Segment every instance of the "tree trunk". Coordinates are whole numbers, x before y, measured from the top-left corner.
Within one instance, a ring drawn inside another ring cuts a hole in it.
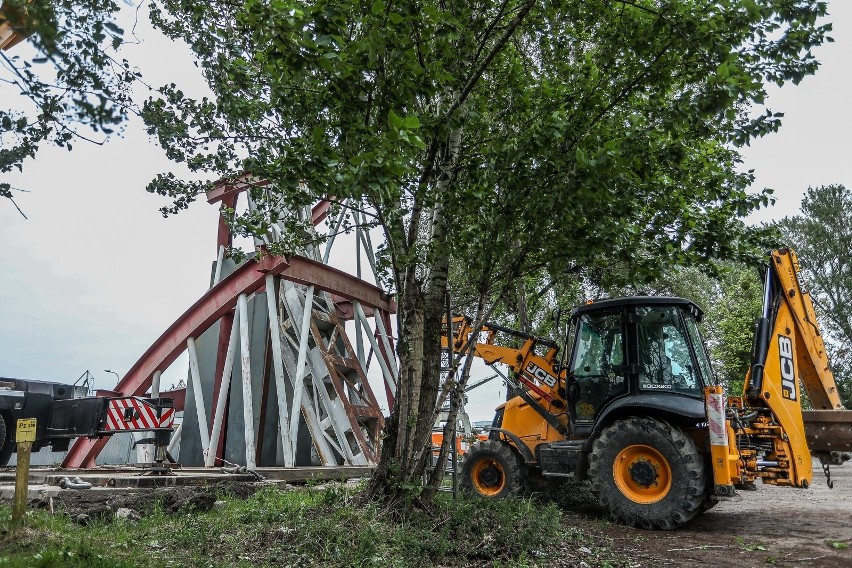
[[[400,288],[398,356],[400,360],[400,374],[395,398],[396,402],[387,425],[387,433],[382,448],[382,454],[367,491],[367,498],[391,506],[397,503],[414,501],[427,508],[432,495],[422,495],[423,477],[428,462],[431,458],[431,436],[441,376],[441,333],[449,265],[448,229],[441,199],[447,192],[452,181],[454,164],[460,147],[461,131],[455,128],[440,152],[439,176],[435,189],[436,198],[431,213],[431,221],[424,236],[430,260],[424,283],[417,280],[418,266],[409,266],[405,271],[405,281]]]
[[[440,341],[441,319],[443,303],[430,301],[418,286],[406,290],[401,302],[400,314],[405,314],[405,320],[400,320],[399,342],[400,372],[396,395],[396,404],[386,425],[386,436],[383,443],[381,457],[367,490],[367,498],[390,506],[402,502],[419,502],[422,485],[422,477],[430,455],[429,449],[434,411],[440,379]],[[428,499],[419,504],[427,505]]]

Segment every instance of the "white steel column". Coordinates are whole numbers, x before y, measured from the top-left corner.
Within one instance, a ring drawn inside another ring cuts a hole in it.
[[[210,468],[214,466],[221,433],[221,429],[224,417],[224,411],[226,406],[232,375],[234,358],[238,339],[238,334],[239,310],[235,310],[229,341],[226,353],[225,361],[214,415],[214,420],[210,437],[212,451],[209,451],[205,457],[205,466]]]
[[[370,235],[368,230],[362,230],[360,236],[375,280],[378,284],[378,278],[376,262],[374,251],[372,244]],[[366,213],[361,212],[361,217],[362,223],[366,224]]]
[[[356,319],[363,327],[379,362],[383,375],[388,385],[392,392],[396,393],[396,378],[389,369],[384,359],[380,354],[379,348],[375,338],[370,328],[363,310],[360,304],[357,300],[353,300],[353,305]]]
[[[160,394],[160,385],[162,372],[158,370],[154,373],[152,377],[151,392],[151,398],[159,398]]]
[[[183,426],[183,422],[181,422],[172,434],[172,438],[168,445],[167,451],[170,455],[174,450],[180,443],[182,432]]]
[[[285,467],[292,467],[294,463],[293,443],[290,437],[290,424],[286,395],[285,374],[283,366],[283,359],[281,347],[280,326],[279,316],[276,307],[275,288],[275,278],[271,275],[266,275],[265,279],[266,285],[266,293],[272,352],[278,406],[279,428],[285,465]]]
[[[224,258],[224,254],[225,248],[223,245],[219,247],[215,269],[213,281],[214,287],[221,279],[221,274]]]
[[[301,324],[299,348],[296,367],[296,376],[294,382],[294,389],[292,405],[292,411],[290,414],[290,438],[294,443],[293,447],[295,460],[295,441],[297,440],[299,423],[299,412],[301,404],[303,388],[308,341],[313,306],[314,286],[309,284],[306,293],[303,316]]]
[[[391,365],[392,374],[395,379],[399,377],[399,373],[395,355],[390,345],[389,338],[390,336],[385,328],[382,318],[378,311],[374,311],[374,319],[382,341],[382,345],[384,348]],[[376,352],[377,358],[380,356],[380,353]]]
[[[138,444],[136,447],[137,463],[153,463],[154,444]],[[151,398],[159,398],[161,371],[157,370],[152,376],[151,391]],[[134,443],[146,437],[147,433],[134,433],[132,436]]]
[[[358,212],[356,212],[355,246],[356,264],[356,274],[357,278],[362,279],[361,255],[361,231],[358,221]],[[358,360],[363,368],[367,368],[367,362],[365,359],[365,355],[363,341],[363,334],[361,326],[355,325],[356,339],[356,352]]]
[[[246,294],[240,294],[238,300],[240,343],[240,350],[242,374],[245,438],[246,468],[251,469],[256,468],[255,458],[256,454],[251,376],[250,344],[249,340],[248,317],[247,298]]]
[[[202,447],[203,455],[206,457],[209,451],[210,443],[208,431],[208,424],[206,410],[204,403],[198,362],[196,346],[194,338],[191,337],[187,339],[187,348],[189,357],[190,371],[196,409],[196,414]]]
[[[332,246],[339,231],[345,217],[346,210],[345,207],[345,200],[341,203],[342,207],[339,213],[327,242],[325,251],[323,257],[323,263],[328,264],[330,254]]]

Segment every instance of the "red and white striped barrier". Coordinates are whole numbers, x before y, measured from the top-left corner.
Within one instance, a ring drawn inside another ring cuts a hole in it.
[[[173,426],[175,415],[173,408],[163,408],[157,407],[138,397],[125,397],[108,400],[107,414],[104,426],[104,431],[140,431],[158,429],[169,429]]]

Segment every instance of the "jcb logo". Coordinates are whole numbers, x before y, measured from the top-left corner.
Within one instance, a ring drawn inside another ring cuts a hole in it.
[[[779,335],[779,351],[781,376],[782,396],[787,399],[795,401],[796,397],[795,371],[793,359],[792,342],[789,337]]]
[[[552,375],[542,368],[531,362],[529,362],[525,370],[528,373],[534,378],[550,387],[553,387],[557,381],[556,377]]]

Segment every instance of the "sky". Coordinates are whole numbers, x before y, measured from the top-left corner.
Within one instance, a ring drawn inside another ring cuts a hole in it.
[[[159,210],[168,200],[145,192],[146,184],[159,172],[182,171],[170,163],[136,120],[129,124],[123,138],[113,138],[101,146],[77,143],[72,152],[47,147],[20,173],[4,179],[27,192],[16,192],[15,199],[28,218],[24,219],[8,201],[0,201],[0,376],[45,379],[71,383],[89,369],[99,388],[111,388],[116,380],[106,369],[123,375],[155,339],[207,289],[211,263],[215,259],[216,209],[202,201],[176,216],[164,220]],[[744,151],[744,168],[756,170],[755,188],[774,187],[777,204],[750,217],[751,222],[768,221],[797,213],[802,194],[808,186],[852,182],[852,114],[846,105],[852,88],[852,3],[834,0],[829,3],[834,41],[814,51],[823,67],[798,85],[770,89],[769,106],[785,114],[781,131],[756,141]],[[137,32],[143,44],[127,47],[127,57],[139,64],[148,83],[156,85],[179,80],[190,95],[205,92],[187,51],[152,32],[142,17]],[[470,394],[467,410],[472,420],[488,420],[505,394],[505,387],[494,380]],[[186,363],[179,360],[163,376],[164,387],[186,378]],[[334,264],[340,269],[346,242],[337,247]],[[0,105],[16,95],[0,88]],[[484,376],[490,370],[479,365],[476,372]],[[381,393],[377,379],[372,381],[377,394]],[[147,94],[142,87],[136,94],[144,98]]]

